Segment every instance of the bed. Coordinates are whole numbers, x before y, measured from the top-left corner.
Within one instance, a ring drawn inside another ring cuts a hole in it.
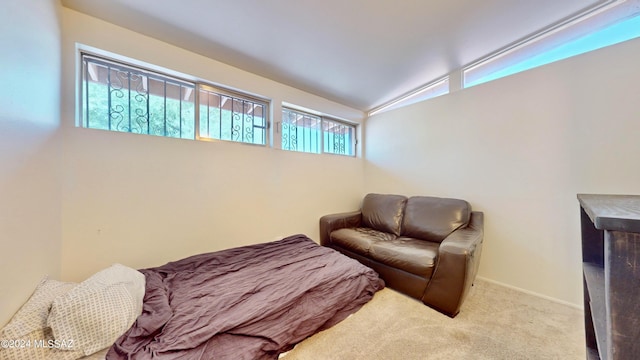
[[[376,292],[384,287],[384,283],[373,270],[331,249],[320,246],[304,235],[295,235],[277,241],[197,255],[158,267],[140,270],[146,278],[146,289],[142,313],[131,328],[109,349],[106,359],[276,359],[280,353],[287,351],[303,339],[342,320],[368,302]]]
[[[124,359],[275,359],[312,334],[336,324],[368,302],[385,285],[375,271],[329,248],[320,246],[304,235],[294,235],[281,240],[197,255],[153,268],[135,270],[117,263],[80,283],[70,283],[44,278],[29,299],[0,332],[3,345],[0,349],[0,359],[54,359],[58,360],[93,359]],[[14,347],[3,346],[9,338],[30,346]],[[50,348],[41,345],[46,342],[57,343],[63,341],[71,346]]]
[[[339,322],[367,303],[384,284],[375,271],[329,248],[319,245],[304,235],[293,235],[281,240],[197,255],[153,268],[137,270],[116,264],[95,274],[81,283],[69,283],[44,278],[34,293],[0,333],[0,339],[14,339],[24,346],[0,349],[0,359],[100,359],[106,354],[106,359],[275,359],[304,339]],[[49,347],[41,345],[64,342],[68,347]]]

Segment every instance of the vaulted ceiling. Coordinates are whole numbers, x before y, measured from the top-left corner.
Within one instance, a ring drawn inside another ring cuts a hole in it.
[[[61,0],[64,6],[220,61],[363,111],[369,110],[394,99],[486,55],[588,8],[606,0],[337,0],[81,0]]]

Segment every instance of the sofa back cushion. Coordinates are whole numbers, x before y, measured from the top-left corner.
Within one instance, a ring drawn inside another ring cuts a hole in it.
[[[362,207],[362,221],[364,226],[380,231],[391,233],[397,236],[400,235],[404,209],[407,199],[405,196],[399,195],[377,194],[367,194],[363,200]]]
[[[408,199],[405,208],[402,226],[402,235],[409,237],[437,242],[443,241],[448,235],[460,227],[466,226],[469,222],[471,210],[469,203],[463,200],[446,198],[416,196]]]

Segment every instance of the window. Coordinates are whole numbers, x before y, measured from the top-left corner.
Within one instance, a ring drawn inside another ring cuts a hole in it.
[[[159,74],[118,63],[83,54],[82,59],[83,71],[82,126],[89,128],[191,139],[195,138],[195,111],[194,92],[195,84],[186,82]]]
[[[342,155],[355,156],[355,126],[344,122],[315,115],[305,112],[283,107],[281,127],[281,146],[284,150],[314,153],[325,153]]]
[[[638,13],[637,5],[628,4],[624,1],[608,1],[603,4],[564,22],[551,27],[544,31],[477,62],[463,69],[464,87],[469,87],[574,56],[634,38],[640,37],[640,17]]]
[[[315,153],[320,153],[321,145],[321,133],[320,129],[321,121],[320,117],[305,113],[283,108],[281,132],[282,132],[282,149],[286,150],[295,151]]]
[[[201,138],[209,138],[236,141],[255,144],[265,145],[267,134],[266,110],[267,104],[258,100],[237,97],[216,91],[212,88],[201,86],[199,93],[200,122],[199,134]]]
[[[356,128],[353,124],[305,111],[294,110],[283,106],[282,119],[276,132],[271,133],[269,129],[269,100],[191,80],[189,76],[155,68],[151,65],[146,65],[154,71],[117,60],[81,52],[80,119],[78,126],[87,128],[197,140],[222,140],[267,146],[268,139],[275,137],[273,144],[285,150],[313,153],[320,153],[355,156]]]
[[[354,141],[355,137],[355,127],[341,122],[325,119],[322,120],[323,134],[324,152],[327,153],[343,155],[354,155],[354,151],[355,145]]]
[[[82,116],[81,127],[189,139],[216,139],[262,145],[266,145],[268,103],[264,100],[233,92],[143,69],[130,65],[82,53]]]

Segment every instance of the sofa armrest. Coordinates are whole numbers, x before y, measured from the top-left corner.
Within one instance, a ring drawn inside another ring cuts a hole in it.
[[[326,246],[330,245],[331,241],[330,236],[331,232],[343,228],[347,228],[360,227],[362,219],[361,211],[357,211],[327,215],[320,217],[320,244]]]
[[[476,277],[482,248],[484,220],[483,212],[473,211],[467,227],[458,229],[445,238],[440,245],[436,267],[422,298],[423,302],[453,317],[459,312],[460,308]]]

